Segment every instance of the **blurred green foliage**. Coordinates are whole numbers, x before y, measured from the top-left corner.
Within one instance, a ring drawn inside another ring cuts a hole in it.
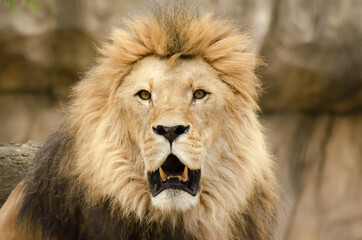
[[[34,0],[25,0],[26,4],[30,5],[34,11],[37,11],[38,7],[38,5],[36,1]],[[0,0],[4,3],[8,4],[10,10],[13,10],[14,8],[14,0]]]

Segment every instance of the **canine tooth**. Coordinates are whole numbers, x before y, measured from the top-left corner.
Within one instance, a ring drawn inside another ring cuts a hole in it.
[[[166,174],[164,172],[162,168],[160,166],[159,171],[162,181],[166,181],[166,177],[168,179]]]
[[[182,178],[185,179],[187,179],[188,175],[188,168],[185,166],[184,170],[182,174]]]

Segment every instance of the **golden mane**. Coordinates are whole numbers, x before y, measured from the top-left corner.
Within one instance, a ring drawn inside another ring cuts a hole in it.
[[[231,180],[229,188],[219,189],[217,183],[209,186],[215,193],[201,195],[202,209],[198,212],[183,214],[188,223],[187,228],[200,238],[211,239],[215,237],[227,239],[232,232],[238,232],[237,228],[246,220],[242,218],[242,213],[234,213],[235,208],[243,208],[246,212],[249,206],[247,202],[256,191],[264,194],[266,199],[258,199],[272,212],[266,213],[272,216],[277,198],[274,193],[274,180],[270,158],[267,152],[256,115],[257,105],[255,101],[259,84],[258,80],[254,73],[258,61],[254,54],[246,52],[249,44],[248,38],[241,34],[235,26],[208,13],[202,16],[195,14],[190,15],[186,9],[159,8],[148,17],[131,19],[124,22],[129,29],[118,29],[113,30],[108,41],[98,49],[101,55],[96,66],[89,71],[85,78],[74,90],[75,101],[71,109],[70,120],[76,130],[78,154],[80,158],[77,163],[79,178],[88,184],[91,195],[101,197],[110,195],[115,210],[122,206],[122,214],[136,214],[138,218],[163,221],[167,219],[157,210],[149,210],[150,198],[144,173],[144,167],[137,150],[131,150],[130,141],[127,137],[127,131],[123,125],[111,125],[111,122],[116,122],[123,108],[117,105],[113,97],[123,78],[129,73],[136,62],[150,55],[154,55],[170,59],[170,64],[176,64],[179,58],[200,57],[219,73],[219,77],[232,89],[239,100],[237,106],[230,97],[230,120],[225,129],[229,136],[230,151],[234,152],[234,156],[222,156],[239,163],[229,163],[232,168],[240,169],[244,177]],[[242,180],[242,193],[232,192],[232,181]],[[219,206],[217,197],[230,196],[230,202],[224,202],[225,206]],[[194,229],[198,221],[205,222],[204,230]],[[230,212],[219,213],[219,209],[230,208]],[[229,223],[237,219],[237,225]],[[216,230],[209,233],[206,228]],[[122,179],[115,177],[122,175]],[[134,198],[128,197],[135,194]],[[218,172],[216,168],[212,171]],[[174,222],[178,221],[175,217]]]

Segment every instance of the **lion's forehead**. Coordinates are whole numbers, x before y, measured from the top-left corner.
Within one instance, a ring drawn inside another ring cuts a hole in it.
[[[211,86],[218,82],[216,71],[208,64],[199,58],[184,60],[180,59],[176,64],[172,65],[169,59],[164,59],[154,56],[149,56],[139,61],[135,66],[130,74],[126,79],[131,81],[125,85],[148,89],[154,92],[161,91],[165,91],[169,88],[174,94],[176,89],[202,86],[206,85]]]

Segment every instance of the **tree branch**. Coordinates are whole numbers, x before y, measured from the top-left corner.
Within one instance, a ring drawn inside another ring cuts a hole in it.
[[[4,203],[10,193],[15,187],[24,177],[28,171],[32,161],[36,153],[39,149],[41,145],[40,143],[30,141],[25,144],[16,144],[12,143],[8,144],[0,144],[0,206]]]

